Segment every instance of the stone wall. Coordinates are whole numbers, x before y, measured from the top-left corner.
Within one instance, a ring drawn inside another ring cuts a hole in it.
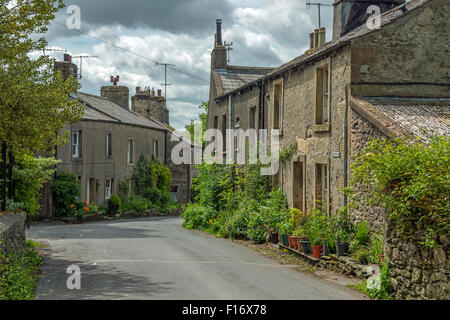
[[[23,213],[0,213],[0,252],[4,254],[12,253],[25,247],[25,222],[27,217],[26,213],[22,212]]]
[[[413,235],[409,237],[402,236],[396,229],[394,223],[388,221],[385,237],[385,255],[389,262],[392,284],[397,293],[404,298],[409,299],[429,299],[450,300],[450,257],[449,240],[441,236],[441,240],[444,244],[441,248],[431,249],[420,244],[424,231],[419,223],[412,224],[413,228]]]

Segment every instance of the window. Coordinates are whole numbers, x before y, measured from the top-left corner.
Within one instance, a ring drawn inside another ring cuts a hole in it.
[[[133,139],[129,139],[128,141],[127,156],[127,163],[129,164],[133,164],[134,162],[134,141]]]
[[[222,118],[222,130],[223,152],[225,153],[226,151],[227,137],[226,135],[227,123],[226,124],[227,119],[226,115],[223,115]]]
[[[159,155],[159,141],[155,140],[154,139],[153,148],[153,153],[154,159],[158,159]]]
[[[283,85],[282,80],[279,82],[274,84],[274,95],[273,116],[273,129],[282,129],[282,116],[283,90]]]
[[[324,211],[324,212],[328,212],[328,166],[324,164],[316,164],[316,168],[315,183],[316,187],[315,194],[315,200],[316,209],[320,209]]]
[[[112,136],[109,132],[106,136],[106,155],[107,157],[111,157],[112,155]]]
[[[251,109],[250,107],[249,118],[249,128],[251,129],[255,129],[257,128],[256,117],[256,107],[252,107]]]
[[[329,123],[329,103],[330,99],[329,92],[329,70],[327,65],[317,69],[316,86],[316,107],[315,109],[316,125],[326,124]]]
[[[171,201],[177,202],[178,190],[178,186],[171,186]]]
[[[81,150],[82,136],[81,131],[74,131],[72,134],[72,154],[73,158],[81,158],[82,155]]]
[[[110,199],[113,192],[113,188],[114,180],[112,179],[107,179],[105,182],[105,198],[106,200]]]
[[[303,164],[302,162],[294,162],[293,165],[293,207],[303,211],[304,209],[304,190],[303,183],[304,179]]]

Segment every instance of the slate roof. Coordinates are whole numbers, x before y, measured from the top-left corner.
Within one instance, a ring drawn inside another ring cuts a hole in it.
[[[127,110],[110,100],[102,97],[79,92],[74,96],[81,102],[86,104],[85,111],[84,120],[103,121],[122,123],[132,125],[153,129],[167,131],[171,131],[164,124],[154,119],[148,119],[134,112]]]
[[[216,88],[219,96],[225,94],[234,90],[248,83],[254,82],[268,73],[275,69],[274,68],[254,67],[229,66],[225,69],[217,69],[213,70],[214,76],[215,76]]]
[[[399,127],[408,132],[412,137],[420,137],[427,142],[432,135],[439,135],[450,136],[450,99],[436,99],[414,98],[400,98],[396,99],[379,97],[381,98],[365,98],[375,109],[388,118]]]
[[[302,64],[308,61],[318,57],[347,44],[351,40],[365,35],[371,32],[378,31],[376,30],[371,30],[367,28],[366,24],[363,24],[340,38],[333,41],[325,43],[322,47],[307,51],[306,53],[299,56],[284,64],[277,68],[274,68],[262,77],[267,78],[275,76],[284,72],[289,69]],[[381,14],[381,27],[392,22],[413,10],[433,0],[411,0],[411,1],[393,8]],[[257,82],[254,80],[232,90],[221,93],[224,95],[253,85]],[[406,12],[402,12],[402,7],[407,8]],[[221,95],[218,90],[218,95]]]

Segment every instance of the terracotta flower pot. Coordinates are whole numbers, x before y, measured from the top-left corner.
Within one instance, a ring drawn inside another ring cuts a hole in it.
[[[298,237],[294,236],[292,236],[292,240],[293,248],[296,250],[298,250]]]
[[[323,246],[324,245],[314,245],[312,246],[313,252],[314,259],[315,258],[320,258],[321,254],[322,254]]]
[[[301,241],[302,240],[304,239],[300,239],[303,237],[297,237],[297,245],[298,251],[302,252]]]
[[[279,243],[282,243],[282,240],[281,235],[282,234],[278,233],[278,239]]]
[[[289,247],[293,249],[294,249],[294,237],[292,236],[288,236],[289,238]]]

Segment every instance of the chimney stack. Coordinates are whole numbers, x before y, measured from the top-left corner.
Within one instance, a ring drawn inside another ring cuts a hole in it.
[[[319,29],[315,29],[313,33],[310,33],[309,38],[310,36],[310,49],[314,49],[322,47],[326,42],[326,29],[323,27]]]
[[[123,108],[129,111],[129,88],[125,86],[118,86],[117,84],[120,78],[118,74],[116,77],[112,76],[110,80],[112,84],[111,86],[105,86],[101,87],[101,96],[110,100],[114,102]]]
[[[72,63],[72,56],[68,54],[64,54],[64,61],[56,61],[54,64],[54,73],[56,74],[57,72],[61,73],[62,79],[67,80],[71,75],[74,79],[78,79],[77,71],[78,69],[76,64]]]
[[[158,97],[161,97],[162,93],[162,90],[160,89],[157,90],[158,94]]]
[[[223,45],[222,40],[222,19],[216,19],[216,45],[220,45],[221,46]]]

